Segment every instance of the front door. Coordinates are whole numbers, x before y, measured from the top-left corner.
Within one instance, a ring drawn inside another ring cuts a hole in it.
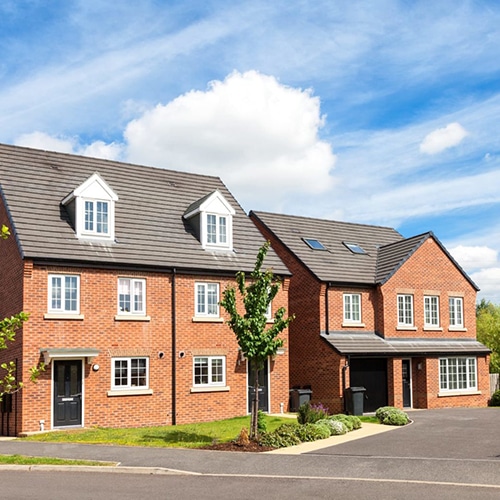
[[[403,401],[403,407],[408,408],[412,407],[411,398],[411,362],[408,358],[402,361],[402,379]]]
[[[65,360],[63,361],[53,361],[54,365],[53,369],[54,375],[54,427],[67,426],[82,426],[82,360]]]
[[[265,412],[269,412],[269,371],[268,362],[266,362],[261,370],[259,370],[259,399],[259,410]],[[254,372],[248,363],[248,412],[251,413],[251,407],[255,392],[254,389]]]

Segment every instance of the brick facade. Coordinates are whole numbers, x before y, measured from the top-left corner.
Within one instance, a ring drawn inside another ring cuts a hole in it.
[[[326,283],[319,281],[311,271],[259,217],[251,214],[252,219],[264,236],[270,240],[274,249],[292,272],[289,299],[290,312],[297,316],[290,326],[290,387],[312,387],[312,401],[326,405],[332,413],[344,411],[343,389],[350,386],[349,357],[338,354],[333,347],[320,336],[320,332],[331,331],[377,332],[382,338],[433,339],[476,339],[475,310],[476,290],[432,236],[428,238],[385,283],[371,286]],[[456,406],[486,406],[489,395],[488,355],[476,355],[477,373],[477,391],[466,393],[439,391],[439,357],[422,354],[405,357],[385,357],[387,365],[387,404],[403,407],[402,359],[410,359],[411,387],[411,404],[413,408],[434,408]],[[362,317],[361,324],[356,326],[343,324],[343,293],[355,293],[361,296]],[[398,328],[397,301],[398,293],[413,295],[414,315],[414,326],[410,329]],[[429,329],[424,327],[424,295],[439,296],[439,328]],[[459,297],[463,299],[464,328],[456,329],[449,326],[448,297]],[[451,357],[464,356],[459,353],[445,355]]]
[[[6,316],[23,310],[31,315],[13,346],[1,354],[4,359],[18,359],[21,380],[29,380],[29,368],[43,360],[41,348],[96,349],[100,351],[90,364],[83,359],[83,426],[123,427],[178,424],[247,415],[247,369],[245,360],[241,360],[234,334],[223,321],[225,313],[221,308],[221,321],[203,321],[195,318],[195,282],[218,282],[221,291],[236,284],[232,278],[209,275],[188,275],[179,273],[174,276],[171,272],[147,272],[40,265],[21,260],[13,237],[0,244],[1,263],[8,262],[1,279],[0,314]],[[6,414],[2,433],[9,434],[38,431],[42,420],[46,430],[51,429],[53,416],[52,394],[53,378],[53,361],[35,384],[27,383],[22,391],[14,396],[14,408],[8,419]],[[145,356],[149,358],[149,387],[154,393],[141,395],[110,395],[112,357]],[[48,281],[50,273],[79,275],[80,279],[80,315],[73,319],[56,319],[48,314]],[[117,284],[120,277],[146,279],[146,312],[148,320],[117,320]],[[221,355],[226,357],[226,389],[222,391],[193,392],[193,356]],[[269,411],[277,413],[288,408],[288,357],[287,332],[283,332],[285,352],[269,362]],[[273,301],[273,308],[287,307],[287,281]],[[172,334],[173,330],[172,295],[175,289],[176,346],[173,354]],[[173,418],[173,364],[175,360],[176,418]]]

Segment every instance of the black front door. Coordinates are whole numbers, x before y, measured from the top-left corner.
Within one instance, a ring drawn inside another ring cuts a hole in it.
[[[363,412],[375,412],[379,407],[386,406],[388,402],[387,379],[387,358],[353,358],[350,362],[350,383],[351,387],[366,387]]]
[[[258,379],[259,377],[259,410],[265,412],[269,412],[269,374],[268,363],[266,362],[261,370],[259,370]],[[248,363],[248,412],[251,413],[251,405],[254,398],[255,391],[254,390],[254,372]]]
[[[406,359],[407,360],[402,360],[402,378],[403,400],[403,407],[409,408],[412,406],[411,401],[411,364],[410,360]]]
[[[80,426],[82,423],[82,360],[66,360],[64,361],[54,361],[54,426]]]

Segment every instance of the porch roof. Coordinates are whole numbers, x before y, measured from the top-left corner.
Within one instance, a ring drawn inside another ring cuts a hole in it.
[[[383,338],[375,332],[332,331],[328,334],[321,332],[321,337],[335,349],[340,355],[373,356],[406,356],[445,355],[487,354],[491,352],[487,347],[474,339],[457,338],[453,339],[433,338]]]

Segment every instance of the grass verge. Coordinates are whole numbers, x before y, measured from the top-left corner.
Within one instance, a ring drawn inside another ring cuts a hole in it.
[[[228,442],[237,438],[243,427],[250,428],[250,416],[211,422],[170,426],[115,429],[111,428],[94,428],[52,432],[30,436],[22,439],[28,441],[61,442],[96,444],[109,444],[133,446],[198,448],[213,443]],[[265,422],[267,431],[272,431],[283,423],[288,423],[295,420],[287,417],[265,415]]]
[[[117,464],[110,462],[93,461],[83,460],[63,459],[47,457],[35,457],[20,455],[0,455],[0,465],[55,465],[59,466],[63,465],[80,466],[114,466]]]

